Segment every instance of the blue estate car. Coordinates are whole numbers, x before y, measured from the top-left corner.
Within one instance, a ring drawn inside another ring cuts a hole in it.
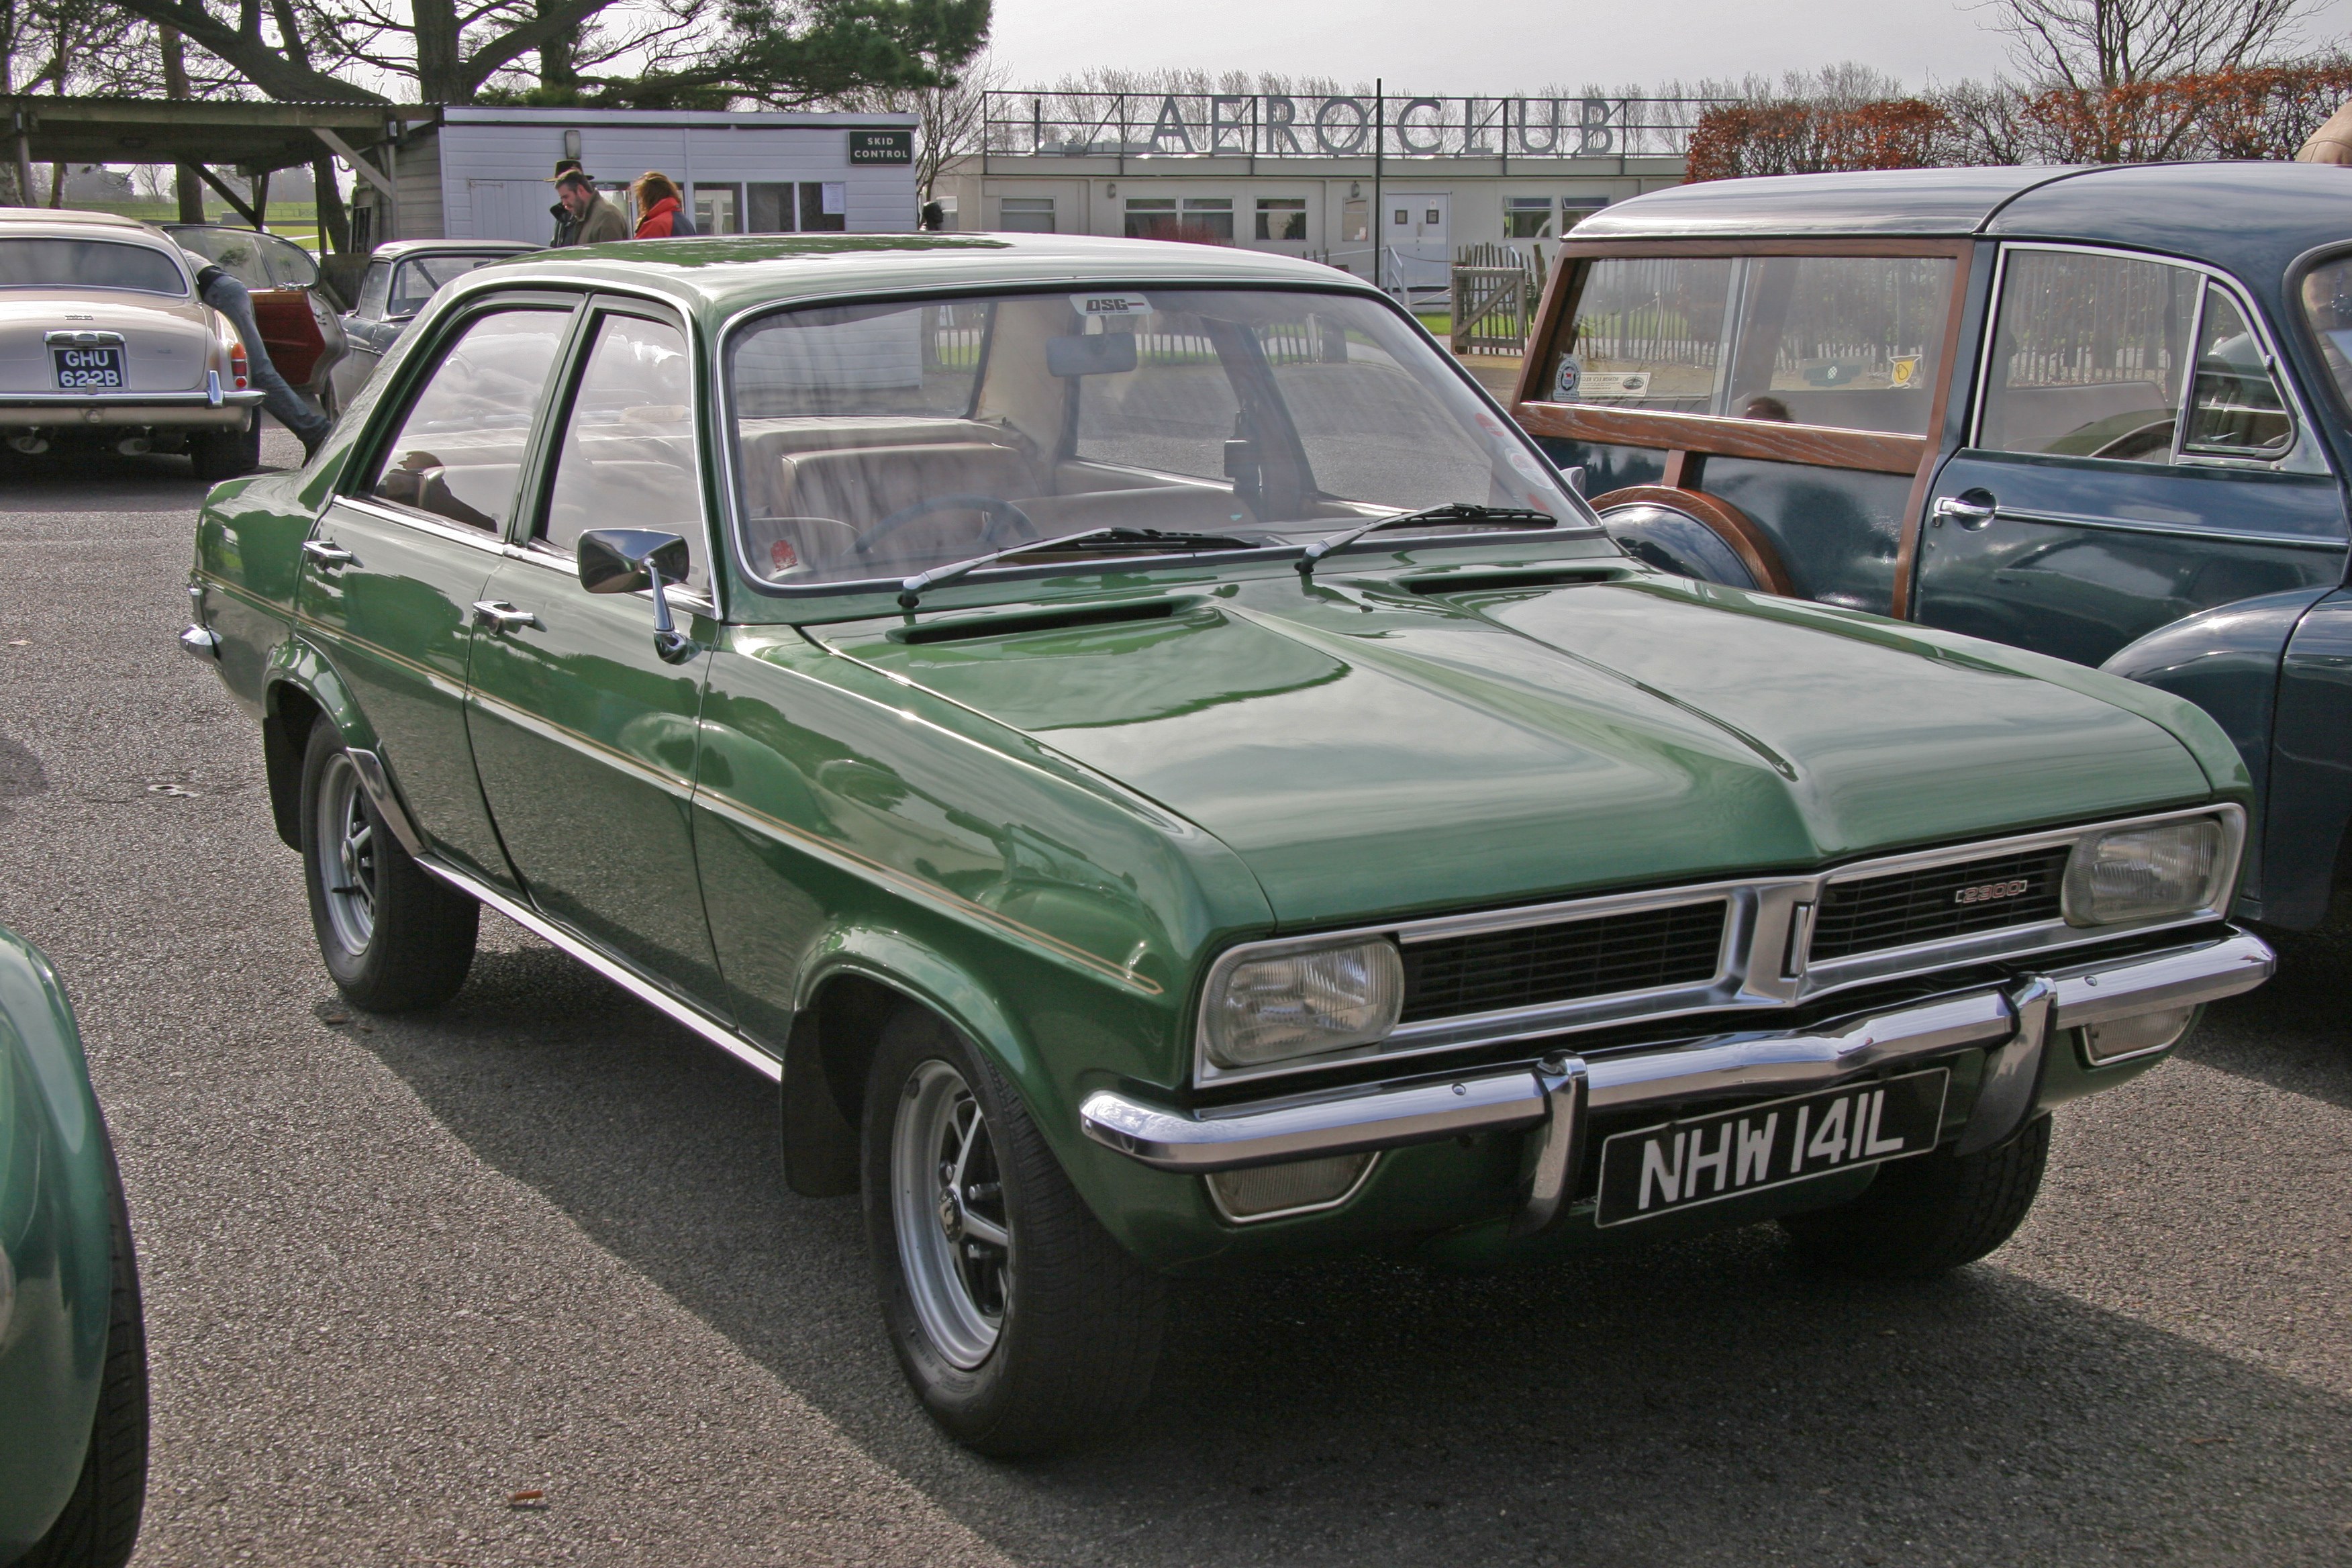
[[[1560,465],[1581,468],[1595,508],[1629,552],[1673,571],[1967,632],[2126,675],[2195,700],[2221,722],[2245,758],[2263,807],[2235,912],[2292,929],[2320,924],[2352,879],[2352,591],[2347,591],[2347,475],[2352,475],[2352,171],[2306,164],[2210,163],[2122,167],[1920,170],[1725,181],[1662,190],[1606,209],[1570,236],[1526,363],[1516,414]]]
[[[148,1426],[147,1375],[140,1292],[122,1189],[102,1114],[90,1088],[72,1009],[45,956],[13,932],[0,926],[0,1563],[15,1568],[121,1568],[135,1544],[144,1498]]]

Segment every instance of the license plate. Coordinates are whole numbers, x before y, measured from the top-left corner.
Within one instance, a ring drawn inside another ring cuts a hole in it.
[[[1603,1142],[1596,1226],[1604,1226],[1653,1217],[1843,1170],[1927,1152],[1938,1139],[1949,1071],[1940,1068],[1613,1134]]]
[[[128,384],[124,350],[119,346],[100,347],[51,347],[57,385],[63,390],[121,389]]]

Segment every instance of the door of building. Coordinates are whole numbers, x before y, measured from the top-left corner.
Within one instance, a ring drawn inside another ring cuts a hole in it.
[[[555,201],[552,184],[535,180],[468,179],[467,184],[471,214],[466,233],[447,237],[511,239],[544,245],[552,237],[554,220],[549,210]]]
[[[1384,193],[1383,240],[1393,271],[1382,279],[1390,288],[1444,288],[1450,284],[1450,194],[1391,192]]]

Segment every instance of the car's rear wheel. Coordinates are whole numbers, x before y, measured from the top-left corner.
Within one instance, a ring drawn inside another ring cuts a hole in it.
[[[462,986],[477,947],[479,904],[425,872],[386,827],[368,796],[341,735],[331,721],[321,717],[313,727],[305,758],[301,791],[301,838],[310,905],[320,950],[337,985],[352,1004],[377,1012],[399,1012],[437,1005]]]
[[[196,479],[211,484],[254,472],[260,467],[260,423],[257,416],[242,430],[207,430],[192,433],[188,437],[188,452]]]
[[[1067,1448],[1118,1423],[1147,1394],[1164,1320],[1165,1286],[1105,1232],[1070,1184],[1013,1089],[963,1039],[933,1015],[909,1005],[887,1019],[868,1076],[863,1126],[864,1205],[883,1309],[898,1359],[927,1411],[956,1439],[982,1453],[1008,1458]]]
[[[16,1564],[16,1568],[121,1568],[131,1556],[142,1515],[148,1462],[149,1394],[142,1311],[134,1250],[120,1175],[110,1146],[106,1154],[111,1220],[111,1291],[106,1355],[98,1405],[80,1476],[63,1512]]]
[[[2050,1148],[2051,1119],[2038,1116],[2006,1142],[1965,1157],[1943,1150],[1882,1166],[1874,1182],[1857,1198],[1834,1207],[1782,1217],[1779,1222],[1805,1262],[1841,1272],[1874,1278],[1929,1278],[1979,1259],[2005,1243],[2021,1224],[2037,1195]]]

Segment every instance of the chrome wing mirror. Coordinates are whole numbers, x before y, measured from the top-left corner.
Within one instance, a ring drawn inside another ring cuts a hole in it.
[[[666,598],[666,585],[684,581],[691,566],[687,541],[673,533],[647,530],[602,529],[584,531],[576,542],[577,573],[583,588],[593,594],[627,594],[650,588],[655,605],[655,647],[663,661],[683,663],[697,651],[691,640],[677,630]]]

